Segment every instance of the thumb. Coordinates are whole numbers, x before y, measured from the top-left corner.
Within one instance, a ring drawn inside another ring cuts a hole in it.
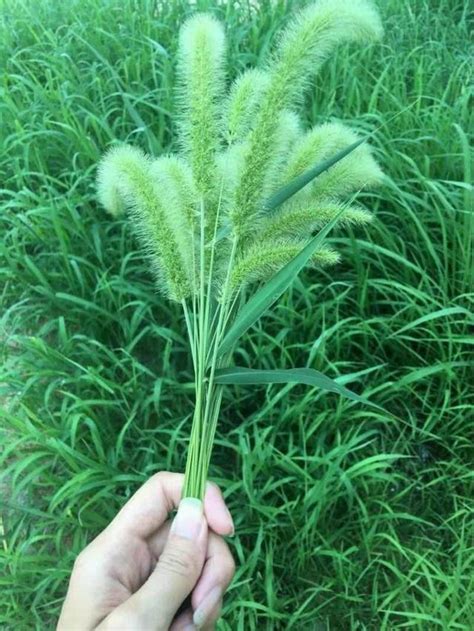
[[[181,501],[164,549],[154,570],[148,579],[138,591],[109,616],[115,618],[114,623],[136,621],[136,628],[158,631],[168,630],[174,617],[182,603],[191,592],[198,580],[205,560],[208,530],[207,523],[203,514],[203,506],[201,501],[193,498],[186,498]],[[110,628],[116,628],[113,623]]]

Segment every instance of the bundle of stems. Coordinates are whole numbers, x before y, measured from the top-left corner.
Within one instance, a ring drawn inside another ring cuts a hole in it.
[[[127,211],[141,243],[152,264],[160,292],[182,305],[194,369],[196,400],[186,466],[184,496],[203,498],[224,386],[228,384],[303,383],[339,393],[355,400],[365,400],[311,367],[271,371],[230,365],[234,348],[243,334],[281,295],[304,266],[328,266],[338,262],[339,255],[324,242],[327,235],[336,224],[356,225],[371,222],[372,214],[348,199],[354,192],[381,183],[383,176],[367,142],[341,123],[330,122],[305,130],[295,110],[318,69],[339,43],[356,39],[364,44],[382,34],[379,16],[369,0],[320,0],[299,12],[280,36],[274,51],[262,69],[247,69],[234,81],[226,94],[224,27],[213,15],[196,13],[185,22],[179,34],[177,83],[179,154],[151,158],[135,147],[116,145],[105,155],[99,167],[98,184],[100,201],[113,216]]]

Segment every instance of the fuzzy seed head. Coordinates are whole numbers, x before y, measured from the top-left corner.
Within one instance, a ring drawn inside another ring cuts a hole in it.
[[[270,77],[269,73],[258,69],[251,69],[242,73],[234,82],[230,89],[230,93],[224,109],[227,130],[226,135],[228,144],[244,140],[253,126],[256,114],[269,83]]]
[[[237,290],[249,284],[267,279],[272,276],[299,254],[308,242],[294,239],[276,241],[264,241],[254,245],[238,259],[232,273],[231,282],[232,289]],[[322,247],[314,253],[309,265],[322,267],[333,265],[339,261],[339,254],[330,248]]]
[[[370,145],[364,143],[317,178],[312,183],[297,194],[294,198],[305,199],[312,195],[320,198],[340,196],[364,188],[375,187],[383,182],[384,176],[382,171],[373,157]],[[309,169],[316,164],[334,156],[337,152],[347,147],[358,140],[358,136],[348,127],[339,123],[327,123],[315,127],[305,134],[296,142],[290,155],[286,167],[281,174],[281,185],[286,184]]]
[[[380,36],[382,32],[379,15],[368,0],[321,0],[302,10],[283,34],[268,70],[270,78],[255,124],[249,135],[249,150],[241,183],[236,192],[236,203],[231,216],[236,234],[245,232],[247,225],[259,210],[265,179],[266,166],[272,155],[278,133],[279,113],[283,110],[300,101],[316,72],[338,43],[354,40],[367,42]]]
[[[237,78],[224,99],[226,42],[223,25],[210,14],[194,14],[181,28],[179,36],[177,79],[180,155],[151,159],[138,149],[126,146],[117,147],[108,152],[100,164],[98,174],[98,194],[100,202],[115,217],[128,210],[144,249],[150,256],[160,288],[168,297],[179,301],[201,290],[198,268],[208,273],[211,250],[215,262],[210,291],[212,296],[225,278],[230,251],[237,252],[235,267],[231,272],[231,287],[233,291],[274,274],[299,253],[314,232],[338,216],[338,225],[363,225],[373,218],[367,210],[356,206],[343,206],[340,198],[362,188],[379,184],[384,176],[366,142],[317,177],[270,214],[264,207],[264,201],[287,183],[356,141],[355,133],[340,123],[320,125],[305,133],[294,109],[301,101],[315,74],[338,44],[349,41],[369,42],[383,33],[379,17],[370,0],[318,0],[299,12],[282,34],[264,69],[249,69]],[[311,264],[320,266],[335,264],[340,256],[330,248],[322,247],[313,256]],[[221,239],[215,237],[223,225],[227,231]],[[205,243],[206,253],[201,260],[201,243]]]
[[[156,165],[140,150],[125,145],[113,149],[106,154],[99,168],[99,197],[106,203],[110,203],[110,190],[115,190],[114,195],[121,199],[122,206],[126,207],[132,219],[134,227],[145,251],[149,256],[161,290],[171,298],[180,301],[191,292],[189,267],[184,257],[174,226],[169,223],[165,209],[168,202],[169,191],[163,184],[163,180],[158,177]]]
[[[222,101],[224,84],[225,36],[222,24],[209,14],[196,14],[182,26],[179,36],[178,61],[179,102],[181,107],[180,132],[181,146],[191,165],[196,183],[200,192],[204,194],[212,190],[214,183],[215,154],[219,150],[222,125]]]
[[[273,81],[268,94],[279,101],[279,107],[284,107],[301,98],[303,92],[321,65],[326,60],[337,45],[349,41],[359,41],[365,44],[381,37],[383,30],[378,12],[369,0],[320,0],[302,10],[294,19],[283,33],[274,57]]]
[[[148,160],[145,155],[140,149],[126,145],[119,145],[109,150],[102,159],[98,166],[97,179],[97,183],[98,199],[101,204],[112,216],[117,217],[125,213],[126,209],[127,188],[123,186],[121,179],[117,177],[118,173],[125,172],[130,168],[133,169],[137,162]]]
[[[361,207],[346,205],[331,199],[321,199],[311,205],[307,204],[305,200],[287,205],[280,210],[262,218],[257,240],[276,240],[286,237],[298,237],[307,238],[314,232],[330,222],[339,215],[337,224],[343,226],[352,226],[363,225],[371,222],[373,217],[369,211]]]

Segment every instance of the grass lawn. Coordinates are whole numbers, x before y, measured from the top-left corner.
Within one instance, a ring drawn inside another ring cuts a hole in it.
[[[372,398],[399,419],[306,386],[228,388],[225,395],[210,477],[221,485],[237,526],[230,544],[238,565],[219,630],[467,630],[474,627],[473,445],[472,330],[473,269],[469,89],[468,0],[387,0],[379,2],[387,34],[380,45],[341,48],[325,65],[304,106],[308,125],[337,118],[366,133],[381,125],[372,143],[389,180],[381,190],[360,197],[376,214],[376,222],[366,229],[335,231],[331,238],[344,260],[328,272],[308,271],[248,335],[236,353],[236,364],[265,367],[312,366],[334,377],[343,373],[351,388]],[[0,629],[19,631],[53,629],[73,561],[84,545],[103,528],[135,489],[156,470],[183,471],[193,405],[192,371],[180,308],[163,301],[154,291],[153,282],[126,220],[111,220],[98,205],[95,190],[95,167],[104,150],[118,138],[156,154],[173,148],[173,77],[177,30],[189,8],[186,1],[162,2],[151,0],[0,0],[0,225],[1,363],[0,488],[2,543],[0,555]],[[231,75],[266,56],[273,34],[300,3],[264,0],[257,11],[249,1],[217,4],[198,0],[198,7],[209,7],[227,22]]]

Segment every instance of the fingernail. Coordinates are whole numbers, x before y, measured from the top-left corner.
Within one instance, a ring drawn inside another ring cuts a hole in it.
[[[191,624],[186,624],[183,631],[197,631],[197,629],[195,625],[190,623]]]
[[[228,509],[226,505],[226,509],[230,520],[232,529],[229,535],[231,537],[233,537],[235,533],[235,529],[233,519],[229,509]]]
[[[202,524],[203,510],[203,506],[200,500],[193,498],[184,498],[179,505],[177,513],[171,527],[171,533],[181,537],[193,540],[198,539]]]
[[[222,590],[218,585],[210,591],[199,606],[194,613],[193,617],[193,621],[195,625],[198,629],[204,625],[208,620],[209,616],[212,612],[214,608],[218,605],[222,597]]]

